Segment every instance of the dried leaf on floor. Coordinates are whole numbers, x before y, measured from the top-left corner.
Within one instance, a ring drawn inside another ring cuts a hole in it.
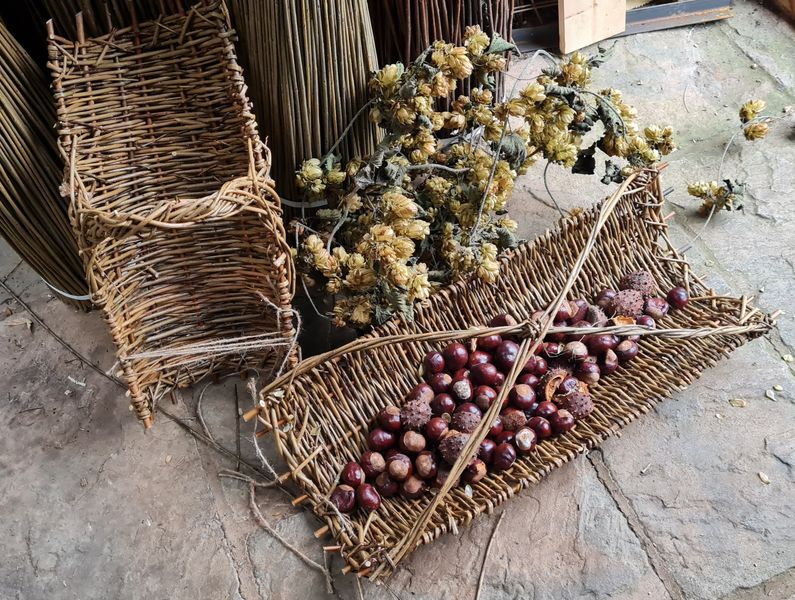
[[[30,332],[32,329],[32,322],[30,319],[19,317],[11,319],[5,319],[4,323],[9,326],[26,326]]]
[[[765,396],[769,399],[773,401],[776,401],[775,391],[773,389],[769,389],[765,391]]]
[[[730,399],[729,402],[730,405],[737,408],[743,408],[747,406],[747,401],[743,399]]]
[[[761,471],[757,473],[758,477],[763,484],[768,485],[772,482],[770,480],[768,477],[764,472]]]

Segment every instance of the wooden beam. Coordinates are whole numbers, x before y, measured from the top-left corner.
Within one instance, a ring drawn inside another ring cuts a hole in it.
[[[558,20],[561,52],[568,53],[608,38],[624,31],[626,24],[626,0],[558,0],[559,14]]]

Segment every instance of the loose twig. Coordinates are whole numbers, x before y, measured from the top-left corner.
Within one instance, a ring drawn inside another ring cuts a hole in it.
[[[503,510],[491,534],[484,556],[479,577],[475,598],[475,600],[479,600],[485,573],[485,566],[498,529],[506,513]]]

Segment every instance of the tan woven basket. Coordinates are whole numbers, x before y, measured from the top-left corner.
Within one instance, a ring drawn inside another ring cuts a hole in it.
[[[328,523],[316,533],[331,533],[350,570],[374,577],[386,575],[417,546],[429,542],[499,504],[579,454],[593,447],[654,406],[657,402],[692,382],[701,372],[747,340],[765,333],[773,325],[772,318],[751,307],[747,299],[716,295],[702,284],[670,243],[661,211],[663,200],[657,171],[648,170],[630,178],[612,197],[578,217],[563,219],[557,228],[502,259],[501,274],[495,286],[476,280],[462,281],[433,296],[418,312],[414,323],[389,322],[370,335],[339,349],[307,360],[262,390],[260,405],[248,413],[274,432],[275,443],[314,512]],[[615,287],[623,273],[648,268],[662,291],[681,284],[688,286],[692,299],[686,308],[672,312],[654,331],[637,326],[605,327],[606,332],[641,335],[639,358],[590,388],[597,408],[570,432],[540,443],[534,455],[519,459],[509,471],[490,474],[472,488],[471,497],[461,488],[448,487],[465,466],[464,458],[480,444],[530,352],[547,332],[593,333],[593,329],[540,327],[528,318],[539,308],[554,314],[564,297],[590,297],[603,286]],[[398,497],[384,500],[380,509],[367,515],[358,511],[346,517],[333,510],[327,499],[346,461],[357,460],[366,447],[366,434],[375,414],[387,404],[398,404],[418,381],[423,354],[453,339],[464,340],[491,332],[520,334],[523,339],[516,366],[447,480],[448,484],[437,493],[411,502]],[[487,329],[480,325],[502,311],[524,320],[518,326]]]
[[[187,12],[137,24],[97,38],[85,39],[81,19],[77,19],[77,42],[55,36],[50,22],[49,58],[58,110],[60,145],[66,161],[65,192],[71,197],[70,216],[95,302],[102,306],[118,350],[117,354],[138,417],[149,427],[157,399],[175,386],[184,386],[206,375],[281,366],[286,354],[294,358],[294,335],[290,305],[293,292],[292,264],[281,219],[280,201],[269,175],[269,152],[259,139],[241,71],[236,62],[228,16],[222,2],[197,4]]]

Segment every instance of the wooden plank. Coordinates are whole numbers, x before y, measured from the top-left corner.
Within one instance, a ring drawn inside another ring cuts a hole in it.
[[[626,0],[558,0],[559,14],[558,22],[559,24],[560,48],[563,53],[568,53],[618,34],[624,31],[626,23]]]

